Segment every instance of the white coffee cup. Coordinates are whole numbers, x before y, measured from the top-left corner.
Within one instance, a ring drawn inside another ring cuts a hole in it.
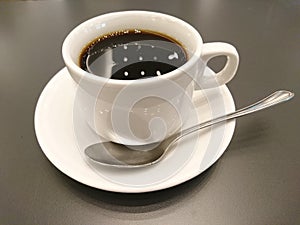
[[[98,16],[84,22],[71,31],[63,43],[62,54],[67,68],[74,81],[79,85],[76,100],[80,106],[80,113],[82,120],[86,121],[93,130],[99,135],[110,141],[128,145],[141,145],[161,141],[182,128],[189,115],[193,93],[196,87],[200,89],[215,87],[226,84],[234,77],[238,66],[239,57],[235,48],[230,44],[219,42],[204,44],[200,35],[195,28],[182,20],[172,16],[156,12],[142,11],[124,11],[110,13]],[[163,34],[179,42],[188,54],[188,61],[180,67],[168,73],[156,77],[134,80],[117,80],[95,75],[80,68],[79,63],[80,54],[87,44],[99,37],[113,32],[132,29],[145,30]],[[205,76],[203,72],[208,61],[215,56],[227,56],[227,61],[223,69],[213,76]]]

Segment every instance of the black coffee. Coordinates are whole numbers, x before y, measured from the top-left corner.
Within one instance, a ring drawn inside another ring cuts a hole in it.
[[[184,64],[187,60],[187,55],[183,47],[177,42],[169,37],[149,31],[139,30],[127,30],[112,33],[99,37],[84,48],[80,56],[80,67],[85,70],[96,75],[109,78],[123,80],[131,80],[145,78],[162,75],[176,69]]]

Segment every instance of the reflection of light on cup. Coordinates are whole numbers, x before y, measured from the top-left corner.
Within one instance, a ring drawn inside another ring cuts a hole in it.
[[[181,125],[181,119],[175,107],[170,103],[162,99],[157,97],[150,96],[140,100],[134,104],[129,114],[129,123],[130,129],[133,135],[142,140],[161,140],[165,139],[166,135],[170,136],[170,130],[178,130]],[[165,115],[168,114],[168,117]]]
[[[156,142],[160,142],[180,130],[186,121],[193,109],[191,105],[192,98],[193,85],[187,83],[185,87],[181,86],[177,82],[163,78],[159,78],[156,82],[149,83],[146,88],[144,85],[137,85],[140,80],[133,81],[117,93],[113,98],[111,110],[110,126],[115,136],[107,138],[114,138],[113,142],[116,142],[128,145],[142,145]],[[96,129],[100,130],[101,127],[99,118],[95,120]],[[96,112],[105,104],[97,104],[102,101],[97,101],[96,106]],[[106,95],[104,90],[99,95],[103,94]],[[109,121],[105,120],[104,123],[109,124]],[[107,133],[102,135],[108,135]]]

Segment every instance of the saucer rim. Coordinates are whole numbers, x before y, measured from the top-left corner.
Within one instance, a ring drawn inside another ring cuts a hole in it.
[[[196,177],[204,172],[217,162],[224,153],[228,147],[232,139],[236,125],[235,120],[230,121],[225,124],[226,128],[225,129],[230,131],[230,134],[227,133],[227,140],[225,145],[222,140],[222,149],[216,157],[209,162],[205,169],[196,171],[185,176],[184,180],[173,179],[175,182],[168,183],[166,186],[162,185],[165,182],[163,182],[158,185],[152,185],[148,186],[136,187],[132,186],[122,187],[121,190],[117,188],[99,186],[94,183],[86,182],[89,180],[84,180],[80,179],[73,173],[65,167],[67,166],[62,166],[62,163],[56,160],[55,154],[50,154],[54,152],[47,151],[47,145],[44,141],[42,136],[40,132],[39,133],[40,120],[38,120],[39,115],[42,109],[41,108],[47,96],[47,92],[51,87],[52,84],[56,82],[56,80],[61,78],[59,75],[63,76],[64,73],[68,73],[67,69],[68,68],[64,67],[56,73],[54,75],[44,87],[38,99],[35,110],[34,115],[34,125],[36,137],[42,151],[50,162],[61,172],[69,177],[74,180],[87,186],[102,190],[119,193],[143,193],[157,191],[173,187],[179,185],[188,181]],[[226,97],[231,97],[231,102],[230,103],[233,110],[235,109],[235,105],[234,100],[230,91],[226,85],[223,85],[224,90],[229,95]]]

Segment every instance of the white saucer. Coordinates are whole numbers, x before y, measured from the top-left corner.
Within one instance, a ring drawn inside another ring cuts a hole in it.
[[[74,133],[74,121],[73,115],[74,101],[76,94],[76,85],[71,78],[66,68],[64,68],[57,73],[49,82],[44,89],[37,103],[34,120],[37,139],[44,153],[50,161],[55,166],[62,172],[77,181],[92,187],[113,192],[134,193],[148,192],[168,188],[182,183],[198,175],[215,163],[224,152],[229,144],[233,135],[235,124],[235,120],[217,125],[203,130],[197,134],[193,134],[179,142],[173,152],[159,164],[145,168],[129,169],[125,169],[110,168],[93,164],[84,156],[82,147],[78,145],[78,132]],[[204,90],[195,92],[194,103],[197,107],[198,116],[197,120],[202,121],[234,111],[235,109],[234,101],[228,88],[225,85],[218,88]],[[213,73],[208,67],[205,74]],[[88,132],[83,129],[82,132]]]

